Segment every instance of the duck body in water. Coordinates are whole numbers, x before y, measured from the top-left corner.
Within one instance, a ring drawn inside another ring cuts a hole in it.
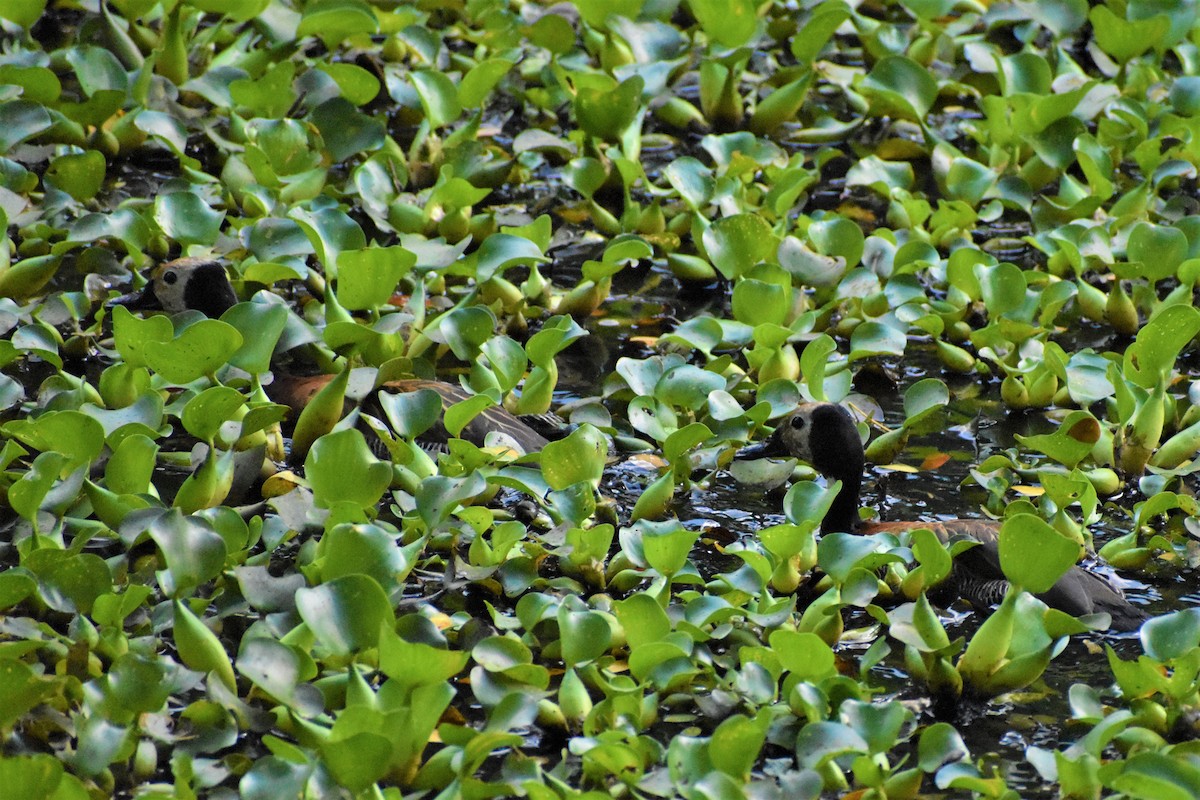
[[[216,319],[238,303],[238,299],[222,261],[201,258],[181,258],[160,265],[151,271],[146,285],[141,291],[116,298],[109,305],[122,305],[131,310],[162,311],[173,314],[189,310],[197,311]],[[490,433],[500,434],[504,442],[513,444],[526,454],[538,453],[553,438],[559,438],[568,431],[561,421],[551,415],[527,415],[518,417],[500,406],[491,406],[483,410],[462,429],[460,437],[482,447]],[[336,376],[325,374],[303,376],[277,371],[272,382],[264,388],[272,401],[288,406],[297,415],[317,393]],[[362,400],[364,411],[380,418],[384,416],[378,397],[378,392],[403,393],[427,389],[437,392],[442,401],[443,409],[474,396],[463,388],[441,381],[414,378],[384,382]],[[440,417],[432,428],[420,437],[420,443],[430,449],[442,449],[451,437]]]
[[[810,464],[827,479],[841,481],[841,488],[821,523],[821,532],[896,533],[928,527],[943,543],[962,538],[980,543],[957,556],[952,580],[961,597],[983,608],[999,602],[1009,585],[999,564],[999,524],[989,520],[971,519],[862,523],[857,512],[866,458],[856,424],[844,407],[830,403],[805,403],[783,419],[768,440],[739,450],[737,458],[794,457]],[[1101,577],[1077,565],[1070,568],[1049,590],[1036,596],[1049,606],[1077,617],[1102,612],[1110,614],[1112,630],[1135,631],[1147,617],[1144,611],[1127,600],[1122,591]]]

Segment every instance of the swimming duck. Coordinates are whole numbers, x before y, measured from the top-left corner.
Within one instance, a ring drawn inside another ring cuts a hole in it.
[[[174,313],[190,310],[199,311],[212,318],[218,318],[237,303],[238,299],[222,261],[202,258],[180,258],[160,265],[151,271],[147,284],[141,291],[116,298],[109,305],[122,305],[132,310],[157,310]],[[494,432],[502,434],[526,454],[539,452],[552,438],[559,438],[570,430],[553,414],[515,416],[501,406],[492,406],[485,409],[462,429],[459,437],[482,447],[488,434]],[[290,375],[279,371],[265,390],[273,401],[290,407],[297,414],[320,389],[333,379],[333,375],[323,374],[308,376]],[[459,386],[436,380],[406,379],[386,382],[373,390],[363,401],[364,410],[376,417],[385,418],[377,397],[378,392],[404,393],[424,389],[432,389],[442,397],[443,410],[473,395]],[[421,444],[430,449],[443,449],[450,436],[440,419],[431,429],[421,436]],[[378,437],[370,436],[367,440],[375,445]]]
[[[847,410],[833,403],[804,403],[783,419],[768,440],[739,450],[736,458],[793,457],[807,462],[828,479],[837,479],[843,484],[821,524],[821,532],[894,533],[928,527],[945,544],[956,538],[968,538],[981,543],[957,556],[952,581],[960,596],[982,609],[999,602],[1008,586],[999,561],[999,524],[989,520],[964,519],[924,522],[893,522],[861,523],[858,513],[860,492],[865,461],[864,451],[855,422]],[[1121,590],[1099,576],[1079,566],[1073,566],[1040,599],[1048,605],[1077,617],[1104,611],[1111,616],[1113,630],[1136,630],[1148,615],[1127,600]]]

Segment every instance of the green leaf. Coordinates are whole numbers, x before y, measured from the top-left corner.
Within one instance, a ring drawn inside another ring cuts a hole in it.
[[[938,85],[930,71],[906,56],[889,55],[880,59],[863,80],[860,88],[871,102],[871,112],[878,116],[896,116],[922,123],[937,97]]]
[[[1168,662],[1185,657],[1200,644],[1200,609],[1189,608],[1159,616],[1149,620],[1141,627],[1140,636],[1143,648],[1148,656],[1162,662]]]
[[[341,251],[338,258],[338,276],[337,291],[340,304],[349,311],[377,309],[389,302],[400,280],[412,270],[416,263],[416,255],[403,247],[394,246]]]
[[[106,161],[102,154],[94,150],[88,150],[82,153],[63,155],[53,159],[45,173],[46,180],[60,190],[64,191],[77,201],[81,202],[93,198],[99,191],[102,186],[106,171]]]
[[[24,141],[50,129],[53,124],[51,117],[41,104],[25,100],[13,100],[0,105],[0,152],[11,153],[14,147]]]
[[[1016,514],[1005,519],[1001,527],[999,545],[1001,568],[1010,581],[1033,593],[1045,592],[1069,569],[1074,566],[1080,555],[1079,543],[1065,537],[1039,517],[1031,514]]]
[[[577,91],[574,102],[574,108],[579,127],[591,136],[608,141],[618,141],[625,132],[638,118],[644,107],[641,100],[645,84],[642,77],[636,75],[611,88],[599,88],[582,85]]]
[[[540,458],[542,474],[548,484],[557,492],[579,482],[587,482],[596,487],[603,474],[608,452],[607,439],[594,427],[585,423],[564,439],[548,443],[543,449]]]
[[[179,336],[167,341],[154,343],[147,347],[142,357],[144,363],[172,384],[183,385],[202,377],[212,375],[222,366],[226,365],[243,344],[243,337],[234,326],[218,320],[202,319],[189,326]]]
[[[766,221],[756,214],[739,214],[720,218],[703,232],[703,244],[712,262],[725,278],[731,280],[740,277],[759,262],[774,261],[780,242]]]
[[[688,5],[708,38],[725,48],[737,48],[748,43],[758,27],[757,4],[751,0],[689,0]]]
[[[383,590],[375,580],[364,574],[350,574],[312,588],[300,588],[296,593],[297,611],[323,648],[336,655],[349,655],[379,646],[381,630],[385,625],[389,631],[395,623],[391,604]]]
[[[313,35],[320,37],[328,50],[333,50],[335,45],[356,34],[373,34],[378,31],[379,25],[372,8],[361,0],[317,0],[306,4],[296,33],[298,37]]]
[[[197,194],[185,191],[162,195],[155,197],[154,219],[164,233],[185,247],[192,245],[213,245],[217,239],[225,214],[212,208]]]
[[[458,98],[458,90],[446,75],[434,70],[420,70],[411,72],[409,76],[419,97],[429,125],[434,128],[440,128],[458,119],[462,114],[462,107]]]
[[[390,484],[392,476],[391,465],[376,458],[371,452],[362,433],[356,427],[324,434],[314,443],[305,460],[305,471],[313,490],[313,500],[318,507],[331,508],[338,503],[348,503],[363,509],[374,508]]]

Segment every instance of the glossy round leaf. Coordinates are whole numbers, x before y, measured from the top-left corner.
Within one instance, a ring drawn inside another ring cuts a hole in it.
[[[392,476],[391,465],[376,458],[371,452],[361,432],[353,428],[325,434],[315,442],[305,461],[305,472],[313,490],[314,502],[320,507],[328,508],[339,502],[348,502],[365,509],[374,507],[390,484]]]
[[[1046,592],[1069,569],[1074,566],[1080,555],[1079,545],[1074,541],[1065,537],[1040,518],[1030,514],[1018,514],[1005,519],[1000,531],[999,550],[1001,567],[1010,581],[1033,593]]]
[[[296,594],[297,609],[301,617],[323,647],[334,654],[349,655],[361,650],[376,647],[379,641],[381,626],[386,625],[390,628],[394,623],[393,611],[384,591],[374,579],[362,574],[349,574],[312,588],[299,589]]]

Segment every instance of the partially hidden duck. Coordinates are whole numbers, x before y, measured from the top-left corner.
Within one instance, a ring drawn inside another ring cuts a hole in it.
[[[181,258],[161,264],[150,272],[148,283],[141,291],[117,298],[110,303],[134,310],[158,310],[173,314],[189,310],[199,311],[209,317],[218,318],[239,301],[224,266],[219,260],[199,258]],[[461,430],[459,437],[480,446],[484,445],[489,433],[500,433],[526,454],[539,453],[550,439],[565,434],[565,427],[558,418],[550,414],[517,416],[500,406],[492,406],[483,410]],[[376,388],[361,402],[365,411],[379,417],[384,416],[377,397],[378,392],[404,393],[425,389],[432,389],[442,398],[443,410],[473,396],[462,387],[441,381],[412,378],[385,382]],[[288,406],[297,414],[321,388],[335,377],[327,374],[300,376],[277,372],[273,382],[265,388],[269,397],[275,402]],[[420,437],[420,444],[431,449],[442,449],[451,437],[440,418],[433,427]]]
[[[840,480],[841,487],[821,525],[822,532],[893,533],[928,527],[944,544],[961,537],[981,543],[957,556],[952,580],[959,595],[982,609],[1000,601],[1008,585],[999,563],[999,524],[990,520],[960,519],[937,521],[905,521],[862,523],[857,512],[865,460],[864,451],[854,420],[846,409],[831,403],[805,403],[782,419],[768,440],[738,450],[737,458],[792,457],[806,462],[828,479]],[[1075,616],[1106,612],[1111,616],[1111,629],[1122,631],[1136,630],[1148,615],[1127,600],[1122,591],[1100,576],[1077,565],[1070,568],[1048,591],[1037,596],[1047,605]]]

